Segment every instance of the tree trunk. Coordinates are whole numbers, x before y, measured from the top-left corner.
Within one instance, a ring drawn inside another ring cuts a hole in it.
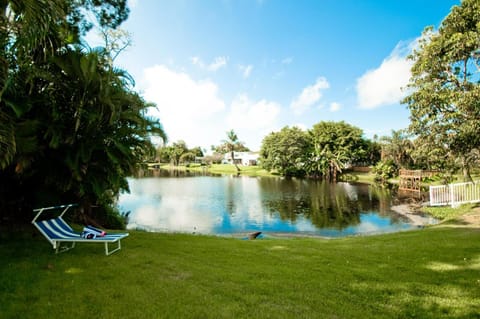
[[[470,169],[469,164],[464,157],[463,159],[462,157],[462,164],[463,178],[464,182],[473,182],[473,180],[470,173]]]
[[[236,163],[234,157],[234,152],[232,149],[231,153],[232,165],[233,163],[236,168],[238,174],[240,171],[240,169]]]

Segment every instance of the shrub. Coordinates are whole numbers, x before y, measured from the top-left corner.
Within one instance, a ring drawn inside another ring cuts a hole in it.
[[[398,168],[396,164],[391,160],[386,160],[388,161],[381,161],[376,164],[373,168],[373,173],[374,171],[375,176],[374,180],[379,183],[385,184],[388,180],[388,179],[392,178],[398,174]]]

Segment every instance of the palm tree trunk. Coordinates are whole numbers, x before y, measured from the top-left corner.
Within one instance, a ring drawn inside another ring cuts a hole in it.
[[[236,168],[238,174],[240,171],[240,169],[235,161],[234,155],[234,151],[232,149],[231,153],[232,165],[233,163]]]

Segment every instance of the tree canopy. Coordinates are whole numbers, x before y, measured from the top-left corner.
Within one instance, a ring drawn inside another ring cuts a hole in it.
[[[260,155],[260,160],[263,167],[270,171],[277,171],[280,175],[291,176],[307,176],[318,178],[323,178],[334,181],[342,170],[348,166],[359,163],[369,165],[374,163],[378,158],[378,149],[370,142],[363,138],[363,130],[344,122],[327,122],[323,121],[316,124],[309,131],[304,131],[297,127],[284,127],[280,132],[272,132],[263,139]]]
[[[272,132],[263,139],[260,154],[260,160],[264,168],[270,171],[275,170],[281,175],[290,176],[301,176],[305,175],[305,167],[304,167],[308,157],[310,145],[307,133],[296,127],[290,127],[286,126],[278,132]]]
[[[336,180],[337,173],[341,173],[347,164],[355,163],[366,156],[367,145],[362,136],[364,131],[343,121],[337,122],[322,122],[316,123],[309,132],[312,145],[312,155],[309,161],[309,173],[312,175],[318,175],[323,176],[330,180]]]
[[[133,79],[124,71],[113,66],[111,52],[105,48],[91,49],[82,45],[82,36],[94,23],[103,28],[115,28],[129,16],[125,0],[113,0],[103,1],[35,0],[0,2],[0,20],[5,27],[0,29],[0,194],[1,200],[0,211],[4,218],[15,219],[29,218],[32,207],[74,202],[80,202],[84,217],[106,222],[112,209],[115,196],[122,190],[128,190],[127,178],[153,149],[150,139],[150,135],[157,135],[166,140],[166,135],[159,121],[146,116],[146,110],[154,105],[147,102],[133,90]],[[97,212],[92,212],[92,206],[98,206]],[[88,20],[93,16],[95,21]]]
[[[480,145],[480,90],[479,82],[480,78],[480,2],[476,0],[463,0],[459,6],[453,7],[450,13],[443,21],[437,31],[430,27],[426,28],[417,48],[411,56],[414,62],[411,79],[408,88],[409,95],[402,101],[409,106],[411,114],[411,123],[408,129],[422,140],[423,146],[431,150],[439,149],[451,158],[458,158],[464,170],[465,177],[469,179],[469,169],[478,152]]]

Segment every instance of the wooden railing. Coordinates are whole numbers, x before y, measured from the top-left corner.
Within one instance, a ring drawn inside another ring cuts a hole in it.
[[[422,170],[414,170],[400,169],[399,174],[399,190],[418,192],[421,192],[421,184],[424,178],[429,178],[433,176],[438,173],[438,171]]]

